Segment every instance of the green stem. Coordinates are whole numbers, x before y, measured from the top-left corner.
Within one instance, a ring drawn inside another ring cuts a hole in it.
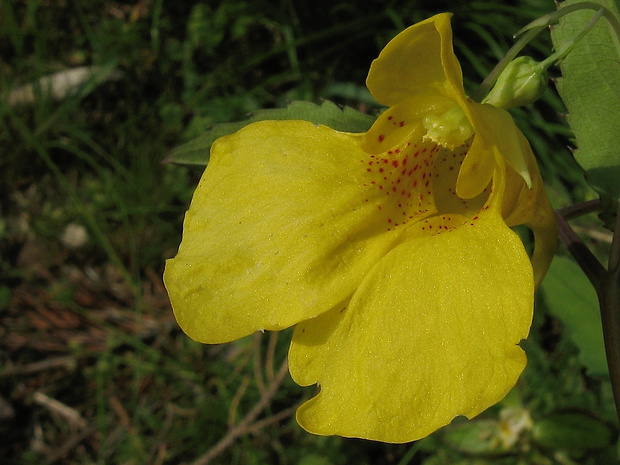
[[[620,21],[616,15],[611,10],[600,4],[595,2],[580,2],[571,5],[563,6],[554,12],[540,17],[531,22],[519,31],[515,36],[517,36],[535,28],[546,27],[558,21],[560,18],[576,11],[589,9],[596,11],[602,10],[602,16],[606,19],[611,31],[614,42],[619,53],[620,53]]]
[[[620,21],[611,10],[595,2],[582,2],[562,7],[556,11],[540,17],[531,22],[519,31],[514,37],[520,37],[484,80],[471,97],[475,102],[481,102],[491,89],[495,82],[507,66],[530,41],[539,33],[553,23],[557,22],[560,18],[576,11],[588,9],[596,11],[595,19],[589,22],[584,31],[580,32],[568,45],[544,61],[547,67],[551,65],[547,63],[551,58],[553,63],[570,51],[576,40],[581,39],[589,29],[591,29],[601,16],[605,18],[610,28],[613,41],[619,56],[620,54]]]
[[[566,57],[573,48],[594,26],[603,15],[603,9],[601,8],[578,34],[574,36],[571,40],[560,45],[557,51],[538,64],[541,71],[545,70],[555,63]]]

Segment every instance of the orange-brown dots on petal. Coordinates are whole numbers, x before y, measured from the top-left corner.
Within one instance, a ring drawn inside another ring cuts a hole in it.
[[[384,138],[385,140],[385,135],[381,134],[378,137],[378,141],[381,142],[383,142]]]

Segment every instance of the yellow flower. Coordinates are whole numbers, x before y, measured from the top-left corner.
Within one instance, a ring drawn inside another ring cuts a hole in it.
[[[259,330],[280,330],[296,324],[289,353],[290,374],[299,385],[319,384],[321,392],[298,409],[297,420],[309,432],[402,443],[424,437],[462,414],[470,418],[502,399],[515,384],[527,361],[519,344],[528,334],[532,316],[535,281],[542,278],[553,254],[557,228],[531,149],[506,110],[471,102],[464,93],[460,68],[452,49],[449,14],[441,14],[410,27],[391,41],[373,63],[366,83],[377,101],[389,107],[366,134],[343,133],[302,121],[268,121],[255,123],[216,142],[185,219],[183,239],[177,256],[167,262],[164,278],[178,323],[189,336],[204,343],[222,343],[240,338]],[[531,260],[511,226],[525,224],[533,230],[537,243]]]

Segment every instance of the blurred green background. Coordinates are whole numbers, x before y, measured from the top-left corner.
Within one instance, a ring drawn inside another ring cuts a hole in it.
[[[462,65],[469,93],[473,91],[513,42],[512,35],[532,19],[556,9],[552,0],[476,1],[211,0],[205,1],[1,0],[0,11],[0,456],[6,464],[297,464],[301,465],[460,464],[607,464],[617,462],[616,421],[602,353],[595,297],[573,262],[563,256],[556,264],[539,297],[532,335],[523,345],[531,362],[518,385],[504,401],[472,422],[458,422],[416,444],[392,445],[351,439],[315,437],[302,431],[294,421],[294,407],[315,392],[278,376],[291,333],[257,335],[228,345],[202,346],[188,339],[175,324],[161,279],[165,259],[174,255],[181,236],[181,222],[202,169],[160,163],[171,150],[217,123],[241,120],[257,109],[282,107],[291,101],[328,99],[372,115],[380,110],[363,85],[370,64],[388,40],[409,25],[441,11],[452,11],[456,51]],[[571,142],[561,103],[551,86],[539,103],[512,112],[536,152],[554,207],[594,198],[567,147]],[[605,255],[611,236],[594,217],[585,217],[574,226],[596,252]],[[552,50],[547,32],[542,34],[525,51],[539,60]]]

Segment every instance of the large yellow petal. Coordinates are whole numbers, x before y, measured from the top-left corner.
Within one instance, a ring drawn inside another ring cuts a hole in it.
[[[282,329],[328,310],[351,294],[367,271],[392,247],[400,232],[390,229],[394,208],[380,208],[403,194],[392,191],[391,184],[382,185],[396,168],[386,162],[380,166],[360,147],[362,136],[340,133],[329,128],[302,121],[267,121],[250,125],[233,135],[219,139],[213,146],[211,160],[197,188],[185,219],[183,239],[177,256],[167,262],[164,279],[177,320],[187,334],[198,341],[216,343],[233,340],[263,329],[274,330]]]
[[[528,335],[533,310],[533,283],[531,265],[519,238],[505,224],[493,208],[482,212],[475,222],[451,231],[433,235],[421,235],[398,246],[379,262],[352,297],[351,302],[343,301],[327,313],[297,325],[289,354],[290,371],[295,381],[302,385],[319,384],[320,393],[299,408],[297,418],[302,427],[315,434],[354,437],[398,443],[419,439],[447,424],[457,415],[473,417],[503,398],[516,382],[526,363],[526,358],[518,343]]]
[[[387,44],[377,59],[373,61],[367,79],[367,87],[378,102],[391,107],[415,96],[431,93],[439,93],[447,97],[460,100],[464,97],[461,69],[452,47],[452,33],[450,23],[450,14],[442,13],[414,25],[399,34]]]

